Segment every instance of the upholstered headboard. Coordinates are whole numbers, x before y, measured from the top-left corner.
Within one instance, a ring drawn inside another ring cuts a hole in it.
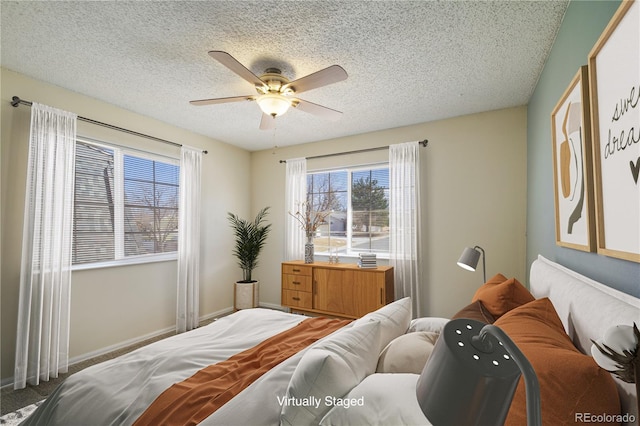
[[[635,321],[640,327],[640,299],[613,289],[579,274],[539,255],[537,260],[533,262],[530,273],[530,291],[536,298],[549,297],[553,304],[565,327],[566,332],[572,339],[576,347],[586,354],[590,354],[591,340],[596,340],[602,337],[607,329],[613,325],[624,324],[630,325]],[[635,385],[616,380],[621,400],[622,413],[632,413],[638,420]]]

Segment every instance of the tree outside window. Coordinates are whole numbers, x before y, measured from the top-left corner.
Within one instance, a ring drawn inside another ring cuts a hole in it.
[[[354,172],[352,186],[352,248],[362,251],[377,252],[383,251],[388,253],[389,247],[389,200],[388,169],[379,169]]]
[[[389,253],[388,167],[353,169],[308,173],[307,178],[307,201],[312,206],[314,212],[330,212],[314,237],[315,253],[328,253],[336,250],[340,253],[349,253],[353,254],[361,252]]]
[[[147,159],[124,155],[124,190],[125,203],[124,207],[125,227],[125,256],[177,251],[178,213],[179,193],[178,189],[179,171],[177,166]]]

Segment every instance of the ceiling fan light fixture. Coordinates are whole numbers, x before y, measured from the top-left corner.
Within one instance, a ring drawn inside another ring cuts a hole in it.
[[[348,76],[345,70],[338,65],[333,65],[292,81],[282,75],[281,70],[276,68],[267,68],[262,76],[256,75],[228,53],[221,51],[208,51],[209,55],[240,77],[253,85],[257,93],[249,96],[237,96],[195,100],[189,102],[193,105],[200,106],[236,102],[244,100],[256,101],[263,113],[260,126],[262,130],[272,129],[275,124],[274,120],[269,120],[267,116],[275,118],[285,114],[290,107],[297,108],[304,112],[330,119],[336,119],[341,116],[342,112],[297,98],[298,93],[315,89],[345,80]]]
[[[266,114],[275,117],[282,115],[288,110],[291,105],[291,101],[282,95],[275,93],[268,93],[258,97],[257,102],[262,111]]]

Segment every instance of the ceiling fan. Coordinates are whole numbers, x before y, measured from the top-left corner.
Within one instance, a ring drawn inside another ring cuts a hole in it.
[[[298,93],[314,89],[344,80],[348,77],[346,71],[338,65],[334,65],[290,82],[277,68],[267,68],[262,76],[257,76],[228,53],[221,51],[209,51],[209,55],[247,81],[255,86],[257,94],[252,95],[196,100],[190,101],[192,105],[199,106],[244,101],[256,101],[263,112],[259,129],[265,130],[272,129],[275,125],[275,118],[282,115],[291,107],[316,115],[330,119],[338,119],[342,112],[297,98]]]

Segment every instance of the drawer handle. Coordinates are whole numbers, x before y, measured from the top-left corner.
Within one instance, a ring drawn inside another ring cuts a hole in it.
[[[293,272],[300,272],[300,269],[294,269],[296,268],[292,269]]]
[[[300,298],[298,297],[292,297],[292,299],[296,301],[300,301]]]
[[[292,281],[292,284],[296,285],[300,285],[301,283],[297,281]]]

